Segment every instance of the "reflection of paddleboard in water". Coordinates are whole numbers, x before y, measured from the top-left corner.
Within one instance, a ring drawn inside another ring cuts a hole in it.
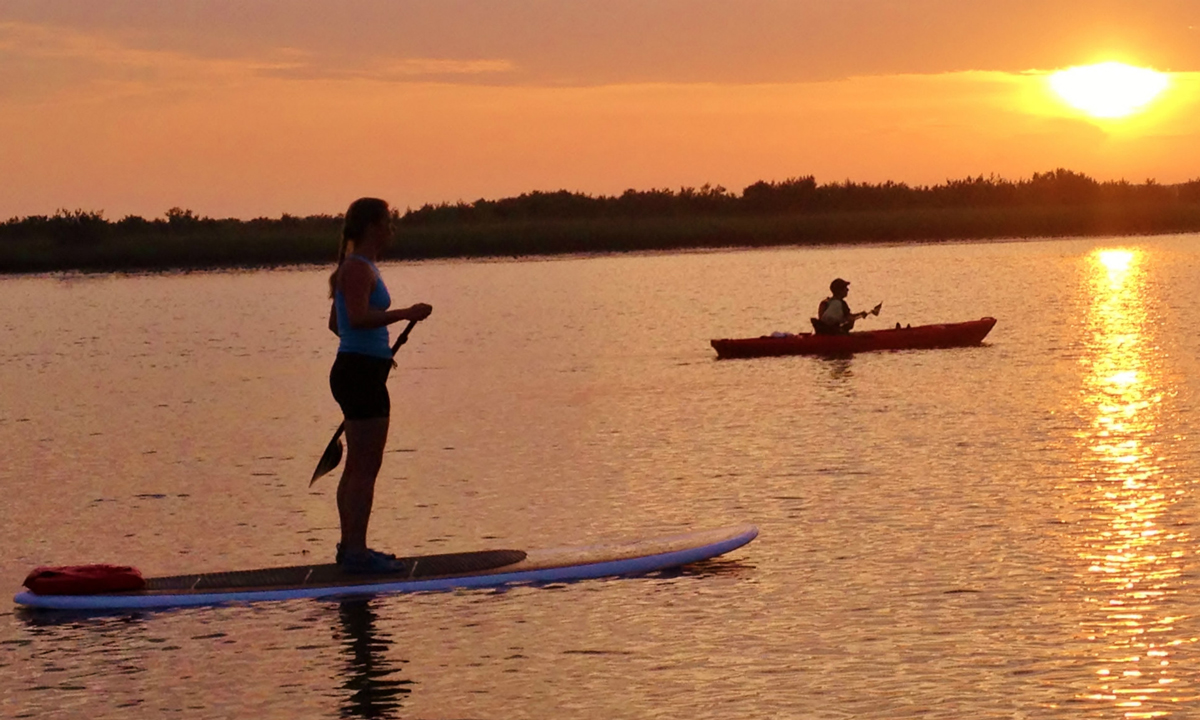
[[[750,524],[622,543],[537,550],[497,550],[410,557],[406,574],[350,575],[331,564],[147,578],[140,590],[83,594],[41,594],[31,591],[20,592],[14,599],[17,604],[39,608],[74,610],[118,610],[191,606],[227,603],[385,593],[432,591],[521,583],[576,580],[612,576],[641,574],[680,566],[718,556],[745,545],[757,536],[758,530]]]

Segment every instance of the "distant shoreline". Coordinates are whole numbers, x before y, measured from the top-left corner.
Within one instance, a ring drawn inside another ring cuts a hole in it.
[[[400,260],[540,256],[657,251],[910,243],[917,244],[1072,237],[1143,236],[1200,232],[1199,206],[1164,213],[1161,208],[1027,208],[1005,211],[993,209],[856,213],[739,218],[719,217],[546,221],[477,225],[401,228],[387,260]],[[100,272],[253,268],[335,263],[339,225],[333,222],[322,233],[310,228],[289,235],[276,233],[177,232],[157,238],[117,237],[83,245],[68,245],[46,238],[0,245],[0,274],[23,274],[65,271]]]
[[[810,178],[751,185],[739,196],[719,188],[637,192],[598,198],[564,192],[529,194],[503,200],[423,207],[397,216],[397,239],[387,260],[475,258],[705,249],[1005,240],[1039,238],[1150,235],[1200,232],[1200,180],[1180,185],[1101,183],[1062,169],[1016,183],[980,177],[924,189],[898,185],[817,184]],[[342,218],[325,216],[214,220],[175,208],[156,221],[131,216],[113,223],[98,213],[78,211],[12,220],[0,225],[0,274],[67,271],[102,272],[274,267],[334,263]]]

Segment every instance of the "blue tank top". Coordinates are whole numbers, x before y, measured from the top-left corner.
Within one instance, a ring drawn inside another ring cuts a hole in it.
[[[353,328],[350,323],[342,290],[338,286],[334,298],[340,342],[338,352],[354,353],[387,359],[392,358],[388,329],[386,325],[375,328]],[[372,270],[375,276],[375,282],[367,303],[371,309],[385,310],[390,306],[391,298],[377,267],[367,258],[357,254],[347,254],[346,260],[353,258],[367,264]]]

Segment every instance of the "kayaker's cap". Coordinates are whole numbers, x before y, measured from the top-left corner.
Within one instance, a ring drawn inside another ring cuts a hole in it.
[[[839,288],[848,288],[850,282],[841,278],[837,278],[831,282],[830,287],[830,291],[836,290]]]

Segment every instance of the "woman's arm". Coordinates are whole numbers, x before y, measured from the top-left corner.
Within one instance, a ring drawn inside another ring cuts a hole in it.
[[[343,264],[340,275],[340,286],[345,300],[348,319],[351,327],[358,329],[367,329],[379,327],[406,320],[423,320],[431,313],[432,307],[421,302],[410,307],[390,310],[381,310],[369,307],[369,299],[375,280],[375,275],[364,262],[349,262]]]
[[[340,335],[338,329],[336,309],[336,304],[331,302],[331,306],[328,324],[330,331],[336,335]]]

